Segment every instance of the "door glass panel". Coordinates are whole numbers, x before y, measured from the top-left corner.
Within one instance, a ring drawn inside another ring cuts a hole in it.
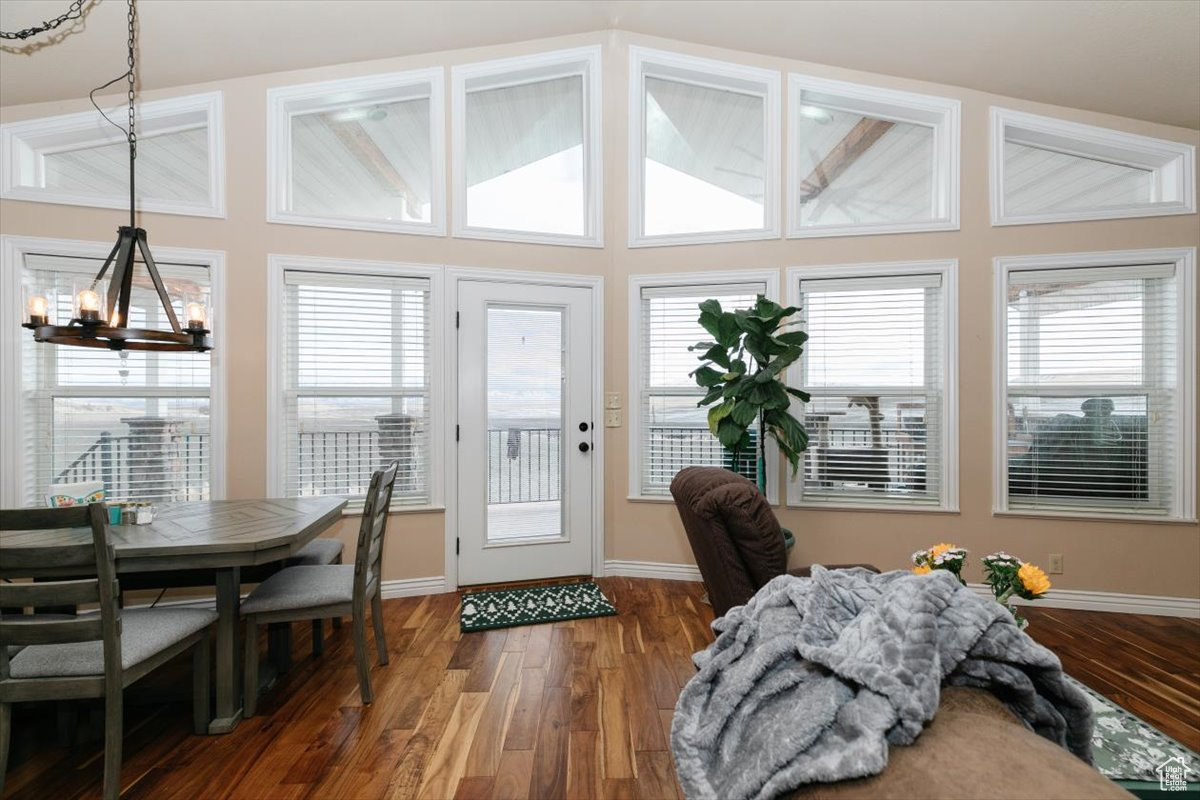
[[[487,544],[516,540],[559,538],[563,532],[561,492],[562,483],[563,405],[563,309],[489,305],[487,313],[487,395],[488,451]]]

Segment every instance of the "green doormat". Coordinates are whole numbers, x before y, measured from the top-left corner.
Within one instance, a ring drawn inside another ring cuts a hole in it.
[[[1160,767],[1164,767],[1164,777],[1170,779],[1172,769],[1175,774],[1184,774],[1187,793],[1200,792],[1200,756],[1068,675],[1068,680],[1088,696],[1094,713],[1093,750],[1095,765],[1104,775],[1140,797],[1159,797]]]
[[[461,598],[460,631],[467,632],[535,624],[572,619],[616,615],[616,610],[593,581],[531,588],[507,589],[467,593]]]

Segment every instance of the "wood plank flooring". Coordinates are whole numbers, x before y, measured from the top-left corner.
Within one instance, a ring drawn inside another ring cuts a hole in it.
[[[309,656],[307,626],[296,626],[296,665],[260,703],[260,714],[226,736],[191,737],[187,702],[138,702],[138,698],[188,682],[187,664],[160,671],[143,690],[127,692],[125,755],[121,781],[125,798],[530,798],[678,798],[668,743],[672,711],[680,687],[693,673],[689,655],[710,642],[711,609],[701,601],[701,584],[607,577],[598,582],[620,611],[619,616],[460,635],[455,594],[383,601],[391,665],[371,668],[376,702],[365,708],[359,701],[348,626],[334,634],[320,660]],[[1196,750],[1200,746],[1200,621],[1034,608],[1029,614],[1033,636],[1057,651],[1068,671]],[[101,742],[89,740],[70,749],[57,744],[52,706],[19,706],[6,798],[87,798],[99,792]]]

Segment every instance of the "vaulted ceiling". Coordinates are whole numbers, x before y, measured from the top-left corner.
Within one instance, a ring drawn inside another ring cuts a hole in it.
[[[937,0],[846,0],[702,2],[691,0],[512,0],[505,2],[458,0],[395,2],[356,0],[289,2],[282,0],[141,0],[142,88],[151,89],[272,72],[615,28],[705,44],[966,87],[1015,97],[1200,129],[1200,4],[1192,0],[1073,0],[944,2]],[[86,16],[48,43],[44,35],[31,44],[0,47],[0,106],[83,97],[99,77],[123,70],[124,4],[118,0],[91,0]],[[0,28],[13,31],[64,12],[69,0],[3,0],[0,4]]]

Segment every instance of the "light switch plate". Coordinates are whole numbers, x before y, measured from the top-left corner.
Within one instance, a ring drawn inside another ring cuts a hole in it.
[[[622,407],[620,394],[615,392],[605,393],[605,409],[619,409]]]
[[[1048,570],[1050,574],[1063,574],[1063,554],[1052,553],[1049,556]]]
[[[610,428],[620,427],[622,424],[622,415],[620,409],[607,409],[605,412],[604,421],[605,427]]]

